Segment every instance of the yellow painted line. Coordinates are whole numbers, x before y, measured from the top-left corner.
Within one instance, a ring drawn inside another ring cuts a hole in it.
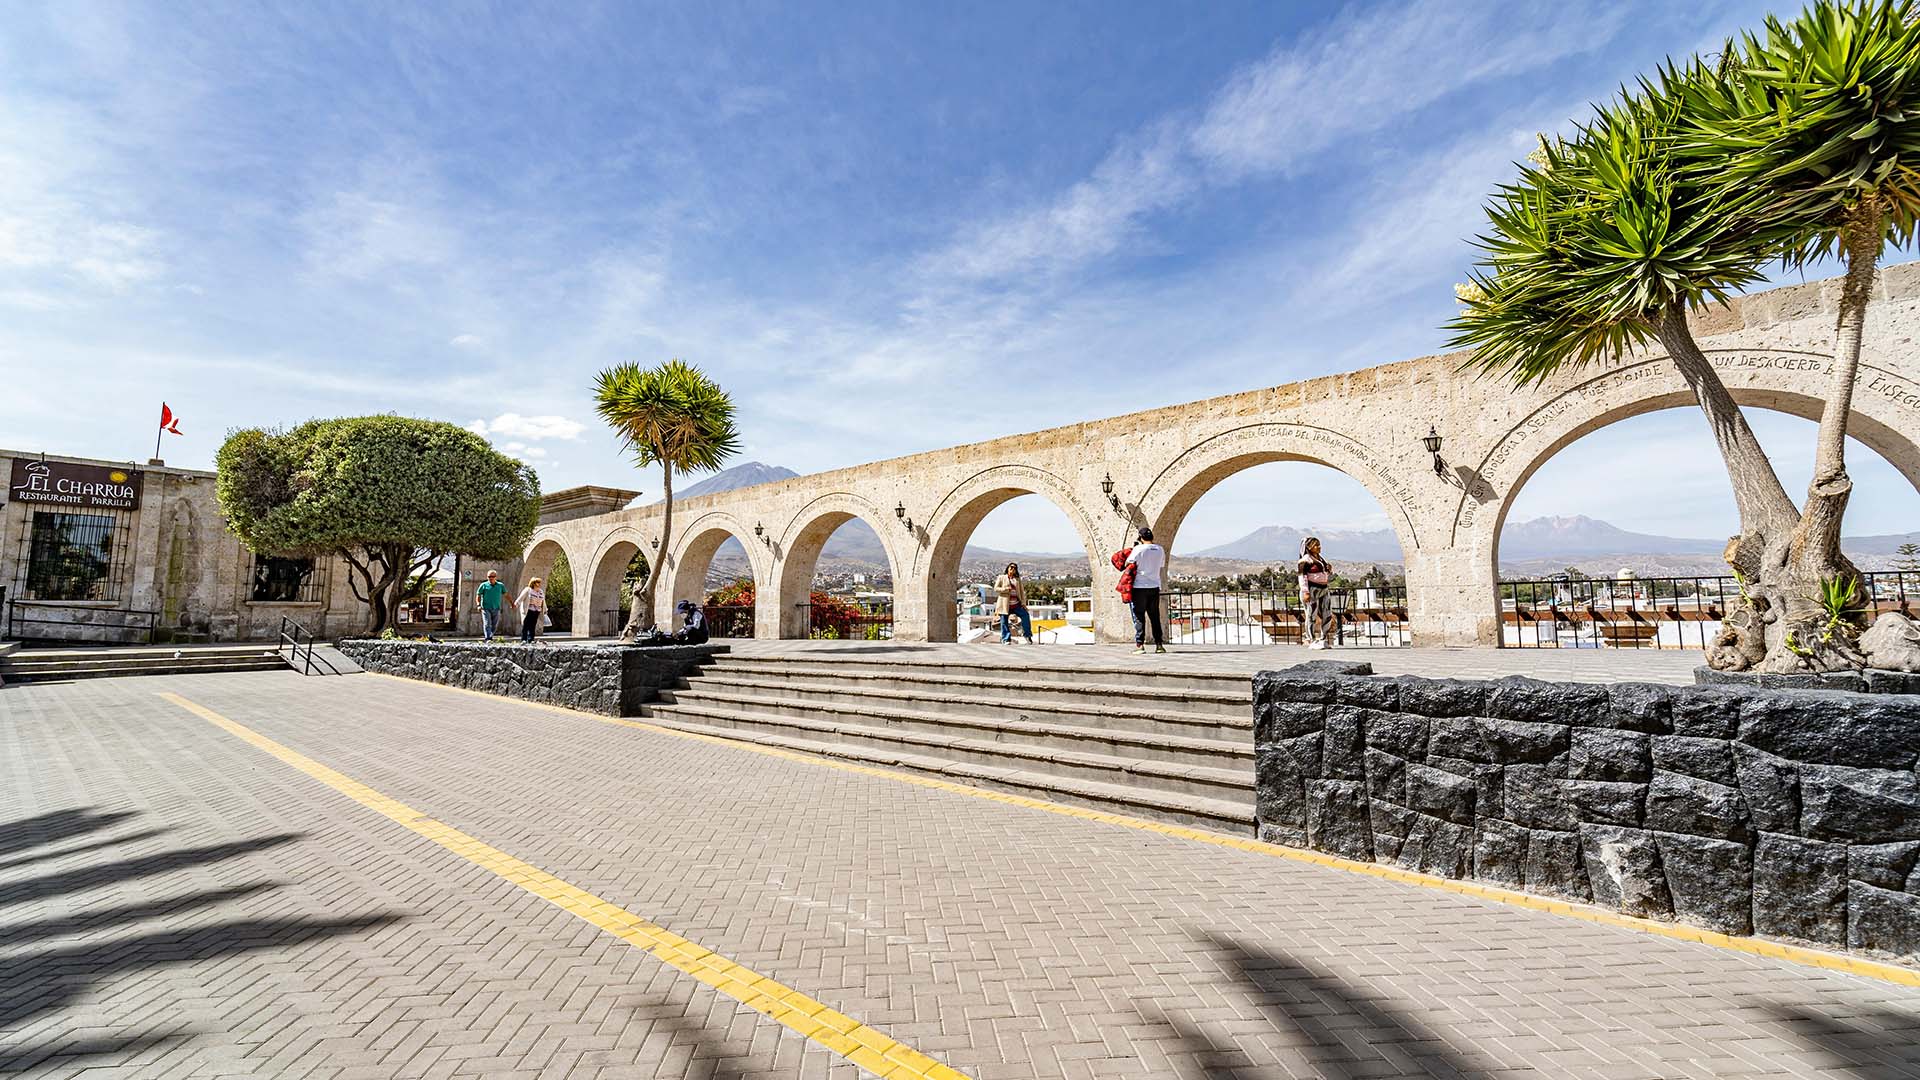
[[[887,1080],[969,1080],[963,1074],[797,991],[740,965],[624,909],[456,829],[211,710],[169,691],[157,695],[277,758],[348,797],[592,925],[647,952],[652,956]]]
[[[736,739],[678,730],[670,727],[389,675],[378,677],[545,710],[567,716],[727,746],[754,753],[874,777],[1035,810],[1325,867],[1664,937],[1886,981],[1897,985],[1920,987],[1920,970],[1763,939],[1728,935],[1701,928],[1634,917],[1567,900],[1559,900],[1463,880],[1446,878],[1182,826],[973,787],[948,781],[840,761]]]

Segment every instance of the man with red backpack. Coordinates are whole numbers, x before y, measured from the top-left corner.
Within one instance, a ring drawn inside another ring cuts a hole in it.
[[[1113,564],[1122,572],[1116,588],[1122,600],[1130,605],[1135,629],[1136,654],[1145,654],[1146,625],[1151,624],[1156,653],[1166,653],[1160,606],[1160,594],[1166,557],[1165,549],[1153,542],[1152,529],[1143,525],[1138,531],[1139,545],[1114,553]]]

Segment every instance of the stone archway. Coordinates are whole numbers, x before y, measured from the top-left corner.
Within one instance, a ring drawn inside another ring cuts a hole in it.
[[[914,633],[924,624],[926,641],[953,641],[958,635],[953,612],[960,562],[966,544],[981,521],[999,505],[1024,495],[1039,495],[1063,511],[1085,549],[1096,595],[1106,579],[1099,571],[1101,558],[1094,520],[1079,503],[1070,484],[1052,472],[1026,465],[1000,465],[975,474],[943,496],[924,528],[916,531],[915,577],[918,581]],[[1108,635],[1117,632],[1115,627],[1107,626]],[[903,615],[896,605],[896,621]]]
[[[883,548],[896,595],[905,584],[901,571],[901,563],[888,539],[892,532],[904,532],[896,525],[892,531],[886,527],[890,516],[865,499],[846,492],[833,492],[814,499],[793,516],[776,544],[782,554],[776,572],[777,625],[769,628],[780,638],[803,638],[808,636],[809,619],[802,605],[806,605],[821,554],[828,540],[844,523],[859,519],[873,529]]]
[[[1592,374],[1539,401],[1536,407],[1510,421],[1476,464],[1456,468],[1460,491],[1450,537],[1440,539],[1452,549],[1454,574],[1481,599],[1476,638],[1485,645],[1500,641],[1497,589],[1500,532],[1522,487],[1545,463],[1584,436],[1636,416],[1674,408],[1698,409],[1695,399],[1665,355],[1633,359]],[[1707,354],[1742,409],[1765,409],[1818,421],[1828,387],[1829,354],[1777,349],[1709,350]],[[1903,399],[1880,400],[1869,388],[1885,383],[1906,385],[1898,370],[1864,357],[1849,430],[1851,437],[1883,457],[1920,490],[1920,442],[1898,426]],[[1803,493],[1789,491],[1797,503]]]
[[[1171,559],[1175,556],[1178,533],[1188,513],[1207,492],[1232,475],[1261,464],[1288,461],[1300,461],[1328,467],[1360,483],[1381,505],[1406,557],[1420,548],[1420,534],[1413,516],[1411,488],[1377,454],[1353,438],[1333,430],[1301,424],[1263,422],[1221,433],[1190,447],[1154,477],[1140,501],[1142,513]]]
[[[665,577],[665,604],[656,585],[656,620],[664,622],[675,604],[682,600],[703,604],[707,594],[706,579],[715,554],[726,540],[734,539],[740,542],[746,553],[756,590],[755,619],[756,637],[776,609],[768,587],[773,554],[764,550],[764,542],[732,515],[716,511],[700,515],[681,530],[673,542],[674,552],[661,572],[656,571],[656,582]]]
[[[588,573],[584,578],[576,571],[576,608],[587,621],[588,633],[597,636],[618,635],[623,627],[619,612],[628,568],[637,556],[645,564],[647,588],[652,586],[652,560],[648,558],[641,533],[629,527],[616,529],[601,540],[599,547],[588,563]]]

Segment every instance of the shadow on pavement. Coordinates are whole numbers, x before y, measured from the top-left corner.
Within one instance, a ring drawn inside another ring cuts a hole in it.
[[[1816,1013],[1801,1006],[1773,1005],[1765,1010],[1776,1026],[1801,1044],[1817,1061],[1823,1075],[1874,1080],[1920,1077],[1920,1014],[1894,1012],[1884,1008],[1848,1007],[1845,1018]]]
[[[192,867],[201,866],[282,845],[301,838],[304,834],[282,833],[221,844],[181,849],[0,884],[0,908]]]
[[[130,811],[97,812],[90,808],[57,811],[0,825],[0,855],[51,844],[104,829],[138,814]]]
[[[279,883],[265,881],[234,887],[203,891],[146,902],[92,910],[60,918],[0,925],[0,945],[20,945],[34,941],[99,930],[104,928],[178,914],[192,909],[219,904],[281,887]]]
[[[27,1045],[15,1048],[0,1048],[0,1073],[22,1072],[37,1067],[51,1070],[66,1067],[77,1067],[80,1060],[111,1055],[125,1060],[144,1051],[172,1044],[191,1037],[188,1032],[170,1032],[121,1038],[77,1038]]]
[[[160,836],[173,830],[167,829],[148,829],[139,832],[97,841],[87,844],[29,855],[0,862],[0,871],[98,850]]]
[[[1326,1080],[1349,1080],[1385,1076],[1424,1076],[1480,1080],[1502,1071],[1471,1059],[1482,1055],[1464,1055],[1423,1024],[1412,1011],[1339,976],[1282,953],[1252,947],[1216,932],[1195,933],[1273,1023],[1274,1029],[1294,1035],[1286,1042]],[[1172,1030],[1178,1042],[1174,1064],[1183,1080],[1263,1080],[1292,1073],[1276,1065],[1256,1066],[1232,1034],[1210,1030],[1208,1024],[1161,1010],[1142,1010],[1143,1016]]]

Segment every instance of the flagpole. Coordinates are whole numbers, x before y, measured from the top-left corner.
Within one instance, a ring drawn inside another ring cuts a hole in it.
[[[160,456],[160,447],[162,434],[164,433],[164,427],[160,427],[156,432],[156,443],[153,455],[153,460],[158,460]]]

